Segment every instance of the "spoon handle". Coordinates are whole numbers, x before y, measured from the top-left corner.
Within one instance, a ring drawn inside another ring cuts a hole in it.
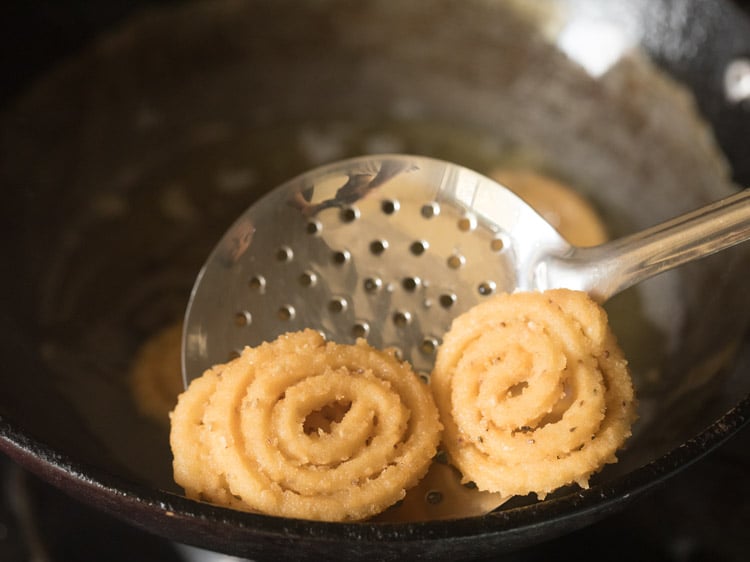
[[[574,248],[564,256],[550,256],[539,263],[537,270],[537,286],[562,287],[586,291],[594,298],[602,302],[633,285],[665,271],[709,255],[750,239],[750,188],[718,201],[645,230],[595,247]]]

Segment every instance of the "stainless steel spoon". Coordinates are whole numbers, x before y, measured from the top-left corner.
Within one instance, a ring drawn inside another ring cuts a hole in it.
[[[750,239],[750,189],[647,230],[596,247],[582,248],[571,246],[541,216],[508,189],[490,179],[461,166],[424,157],[387,155],[363,157],[339,162],[310,171],[273,190],[243,213],[218,244],[197,278],[187,310],[183,339],[183,374],[186,384],[213,364],[223,362],[245,346],[271,340],[285,332],[308,328],[318,329],[330,339],[346,344],[365,336],[374,347],[396,347],[418,372],[430,373],[437,347],[453,318],[493,293],[566,287],[586,291],[601,302],[632,285],[664,271]]]

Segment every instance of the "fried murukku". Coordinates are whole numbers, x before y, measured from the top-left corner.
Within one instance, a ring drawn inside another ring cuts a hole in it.
[[[442,428],[431,392],[409,365],[398,360],[394,354],[372,348],[362,339],[352,346],[326,342],[317,331],[307,330],[283,335],[275,341],[244,350],[238,359],[210,369],[182,394],[173,413],[170,441],[174,456],[174,476],[188,496],[238,508],[287,517],[332,521],[359,520],[371,517],[402,499],[407,489],[413,487],[427,471],[438,446]]]
[[[191,382],[188,392],[184,392],[179,396],[178,405],[170,415],[171,421],[170,444],[174,453],[173,472],[175,481],[185,489],[186,496],[192,499],[203,500],[235,508],[242,508],[241,503],[230,494],[223,474],[212,467],[211,451],[206,438],[206,427],[203,422],[203,416],[207,403],[213,394],[227,365],[217,365],[208,370],[200,377]]]
[[[523,168],[501,168],[491,171],[489,176],[513,191],[540,214],[569,242],[577,246],[592,246],[606,242],[608,238],[605,225],[595,208],[589,201],[571,187],[557,179],[534,170]]]
[[[587,488],[589,477],[604,465],[618,461],[615,454],[630,435],[635,415],[635,398],[627,363],[608,324],[606,312],[583,292],[559,289],[542,292],[526,292],[496,295],[455,319],[439,348],[431,383],[444,427],[444,445],[451,461],[462,474],[464,481],[474,482],[479,489],[509,495],[524,495],[534,492],[540,499],[561,486],[574,483]]]
[[[183,389],[180,352],[181,351],[182,323],[177,322],[158,331],[139,348],[132,365],[129,378],[131,392],[139,412],[164,426],[169,425],[169,413],[174,407],[177,401],[177,397]]]

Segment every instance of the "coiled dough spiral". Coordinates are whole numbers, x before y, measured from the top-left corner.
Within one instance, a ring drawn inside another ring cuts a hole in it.
[[[396,503],[426,472],[438,447],[442,427],[429,387],[406,365],[392,354],[372,348],[362,339],[352,346],[326,342],[318,332],[309,330],[283,335],[271,343],[245,349],[239,358],[211,369],[190,384],[173,411],[170,440],[174,456],[174,477],[190,497],[232,507],[287,517],[334,521],[366,519]]]
[[[525,495],[534,491],[540,498],[560,487],[573,482],[587,488],[589,476],[607,463],[617,462],[615,453],[630,435],[635,415],[635,398],[627,363],[611,331],[605,311],[583,292],[560,289],[543,292],[523,292],[493,296],[455,319],[439,348],[431,383],[444,427],[444,445],[453,464],[461,471],[464,481],[473,481],[479,489],[510,495]]]

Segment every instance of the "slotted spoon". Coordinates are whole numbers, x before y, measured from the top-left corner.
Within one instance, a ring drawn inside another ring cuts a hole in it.
[[[425,157],[386,155],[350,159],[312,170],[274,189],[243,213],[218,243],[196,280],[187,310],[183,339],[183,374],[186,385],[213,364],[226,361],[245,346],[272,340],[282,333],[313,327],[339,343],[351,343],[363,336],[375,347],[396,347],[419,373],[430,373],[438,347],[453,318],[493,293],[566,287],[585,291],[601,302],[641,280],[749,239],[750,235],[750,190],[745,190],[720,201],[641,232],[591,248],[572,247],[541,216],[507,188],[465,167]]]

